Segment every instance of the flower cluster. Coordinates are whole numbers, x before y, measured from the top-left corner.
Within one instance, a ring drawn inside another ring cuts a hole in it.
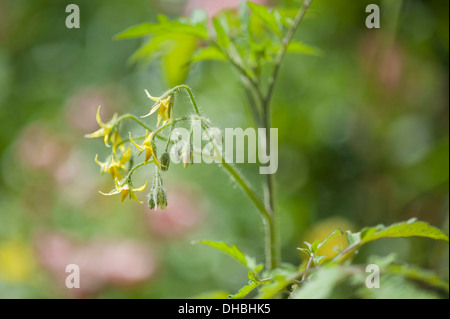
[[[105,123],[101,120],[99,106],[96,117],[100,129],[85,136],[89,138],[102,137],[106,147],[111,148],[111,153],[104,161],[100,161],[97,154],[94,161],[100,166],[100,172],[110,174],[116,187],[107,193],[99,192],[105,196],[120,195],[122,202],[127,198],[143,203],[136,197],[136,192],[142,192],[146,189],[149,179],[143,186],[135,188],[133,184],[133,175],[139,168],[151,164],[155,166],[155,173],[152,179],[152,186],[148,195],[148,206],[152,209],[165,209],[167,205],[167,196],[163,184],[162,173],[168,170],[171,159],[181,162],[186,169],[192,162],[194,150],[192,144],[193,129],[194,123],[198,120],[207,128],[211,126],[208,120],[201,116],[190,88],[185,85],[180,85],[155,98],[145,89],[146,95],[153,103],[148,113],[139,118],[131,114],[125,114],[121,116],[115,114],[109,122]],[[183,90],[188,93],[195,115],[189,116],[174,118],[173,113],[175,94]],[[122,138],[120,134],[120,123],[126,119],[132,120],[145,129],[145,136],[132,136],[132,132],[127,132],[127,138]],[[185,141],[179,136],[171,140],[172,135],[177,136],[173,130],[177,124],[183,122],[191,122],[190,137]],[[158,112],[157,118],[156,129],[152,129],[141,120]],[[166,142],[164,147],[157,146],[157,140]],[[170,132],[166,138],[163,134],[165,130]],[[168,148],[170,144],[174,144],[169,153]],[[160,148],[162,149],[161,156],[157,156]],[[140,161],[141,154],[146,154]]]
[[[157,149],[155,138],[159,132],[167,126],[174,124],[173,117],[174,93],[170,92],[158,98],[151,96],[149,92],[145,90],[148,97],[155,102],[148,114],[141,117],[142,118],[148,117],[158,111],[157,130],[152,130],[138,118],[131,114],[127,114],[119,117],[116,113],[109,122],[105,123],[101,120],[100,111],[101,107],[98,108],[96,118],[100,128],[96,131],[90,134],[85,135],[86,138],[93,138],[102,137],[105,146],[112,149],[111,153],[104,161],[100,161],[98,154],[95,157],[95,161],[100,167],[100,172],[110,174],[116,187],[108,193],[100,192],[102,194],[108,196],[120,194],[122,202],[127,198],[132,199],[140,203],[143,203],[136,197],[136,192],[142,192],[146,189],[149,179],[143,186],[135,188],[133,185],[132,175],[138,168],[151,163],[155,164],[155,175],[153,178],[152,189],[148,195],[149,199],[149,207],[152,209],[160,208],[165,209],[167,205],[166,193],[163,184],[161,173],[167,171],[169,167],[170,157],[167,151],[163,153],[160,159],[158,158]],[[119,133],[120,122],[125,119],[132,119],[146,129],[145,136],[137,137],[133,138],[131,132],[128,132],[128,139],[122,139]],[[143,162],[133,166],[135,161],[142,153],[146,153]],[[167,140],[166,149],[170,140],[158,135],[158,138]],[[136,143],[139,140],[143,140],[141,144]]]

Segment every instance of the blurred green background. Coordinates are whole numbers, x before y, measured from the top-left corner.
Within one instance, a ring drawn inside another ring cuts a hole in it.
[[[192,8],[205,8],[213,14],[221,1],[211,0],[190,0],[72,1],[80,6],[81,29],[66,29],[66,2],[54,0],[34,1],[1,0],[0,8],[0,298],[45,298],[100,297],[183,298],[218,289],[234,292],[246,281],[246,272],[226,256],[207,248],[189,244],[194,239],[224,240],[263,261],[263,226],[256,210],[224,172],[214,165],[195,165],[186,170],[175,164],[164,177],[170,198],[167,212],[153,212],[131,201],[120,204],[119,199],[100,196],[97,190],[108,191],[113,187],[109,176],[100,176],[93,157],[98,153],[104,157],[102,141],[83,139],[84,134],[96,130],[95,113],[100,104],[106,120],[115,112],[145,114],[150,106],[143,89],[157,96],[169,87],[164,66],[157,62],[144,66],[126,62],[141,42],[137,40],[113,42],[113,36],[131,25],[155,20],[159,12],[175,18],[189,13]],[[279,128],[279,169],[277,177],[277,193],[284,261],[299,264],[302,260],[296,249],[308,236],[323,236],[338,226],[355,230],[380,223],[386,224],[417,217],[448,232],[448,184],[449,150],[448,119],[449,1],[393,0],[389,1],[317,0],[295,36],[303,41],[319,47],[326,53],[321,58],[289,54],[284,62],[275,91],[273,105],[273,127]],[[201,107],[218,127],[248,127],[252,125],[239,78],[227,63],[202,62],[188,70],[175,70],[193,89]],[[370,244],[356,257],[363,263],[370,254],[384,255],[397,251],[399,260],[433,270],[448,281],[449,261],[447,244],[424,239],[403,240],[399,239]],[[365,27],[365,6],[370,3],[381,4],[382,29],[370,30]],[[70,262],[81,266],[81,289],[67,289],[65,268]],[[240,165],[243,171],[261,192],[261,178],[255,165]],[[271,1],[271,5],[298,6],[298,1]]]

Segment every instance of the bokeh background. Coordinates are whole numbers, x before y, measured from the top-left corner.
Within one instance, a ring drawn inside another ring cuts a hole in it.
[[[110,177],[100,175],[93,156],[106,154],[101,141],[83,139],[84,134],[96,130],[95,112],[101,104],[104,120],[115,112],[145,114],[150,104],[143,92],[146,88],[155,96],[170,88],[170,71],[191,86],[202,108],[219,127],[248,127],[252,125],[237,74],[224,62],[203,62],[186,69],[168,70],[166,65],[157,61],[147,65],[130,65],[129,58],[141,42],[137,40],[113,42],[113,36],[131,25],[155,20],[159,12],[174,18],[187,14],[194,8],[205,8],[211,16],[223,7],[224,0],[145,0],[71,1],[79,5],[81,13],[81,29],[67,29],[65,7],[70,1],[1,0],[0,5],[0,298],[184,298],[215,290],[234,292],[247,280],[245,270],[225,255],[190,243],[194,239],[222,240],[237,245],[245,252],[263,261],[263,226],[256,210],[224,172],[214,165],[195,165],[186,170],[174,164],[165,176],[170,205],[166,212],[154,212],[134,202],[101,196],[97,190],[109,191],[112,187]],[[298,39],[321,48],[325,54],[322,58],[289,54],[283,64],[273,100],[273,126],[279,128],[278,202],[284,261],[298,264],[302,261],[296,249],[306,238],[325,236],[337,227],[355,230],[380,223],[386,224],[417,217],[439,227],[448,233],[448,184],[449,152],[448,119],[449,1],[393,0],[389,1],[317,0],[296,34]],[[366,245],[357,258],[363,263],[368,255],[397,252],[399,260],[433,270],[448,281],[448,244],[424,239],[397,239]],[[378,31],[365,28],[365,6],[370,3],[381,4],[383,26]],[[81,289],[67,289],[64,284],[66,264],[79,263],[82,272]],[[240,165],[243,171],[261,192],[261,180],[255,165]],[[297,6],[299,1],[270,1],[270,5]],[[235,6],[240,1],[227,1],[227,6]]]

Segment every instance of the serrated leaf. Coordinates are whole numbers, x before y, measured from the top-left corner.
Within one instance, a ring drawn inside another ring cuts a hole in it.
[[[207,60],[212,60],[225,61],[227,60],[225,54],[215,47],[204,47],[206,48],[202,48],[196,52],[194,54],[191,58],[190,63],[194,63]]]
[[[270,30],[274,33],[279,36],[282,36],[283,34],[281,30],[281,26],[277,21],[277,19],[275,15],[271,12],[270,12],[268,8],[262,5],[257,4],[252,2],[247,2],[247,4],[251,12],[255,15],[259,17]]]
[[[313,46],[308,45],[298,41],[293,40],[288,44],[286,52],[291,53],[297,53],[309,55],[314,56],[323,56],[323,52],[319,49]]]
[[[425,222],[419,221],[415,219],[411,219],[410,221],[404,222],[399,223],[388,226],[380,225],[374,227],[364,228],[361,232],[361,243],[367,243],[376,240],[384,238],[397,238],[401,237],[405,238],[410,237],[424,237],[439,240],[449,241],[449,237],[436,227],[432,226]]]
[[[234,295],[231,296],[231,299],[241,299],[245,297],[256,288],[262,284],[263,284],[263,282],[257,281],[256,282],[252,282],[249,284],[243,287],[239,290],[239,292]]]
[[[250,270],[257,273],[257,270],[261,271],[261,266],[256,264],[255,260],[251,257],[247,256],[235,245],[231,246],[223,242],[217,242],[205,240],[202,240],[193,242],[194,244],[198,243],[206,245],[214,248],[221,251],[237,260],[237,261]]]
[[[231,41],[221,21],[217,18],[213,18],[213,24],[216,34],[218,44],[222,47],[226,49],[229,47]]]
[[[380,239],[387,238],[399,238],[418,237],[422,237],[449,242],[449,237],[437,228],[414,218],[404,222],[397,223],[389,226],[380,225],[373,227],[367,227],[361,230],[361,232],[356,233],[346,232],[347,238],[349,245],[343,252],[344,253],[337,256],[340,261],[350,252],[366,243]]]

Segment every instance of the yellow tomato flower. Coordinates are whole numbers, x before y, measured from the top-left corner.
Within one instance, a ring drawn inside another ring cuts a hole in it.
[[[139,145],[134,142],[131,136],[131,132],[129,132],[129,137],[130,141],[134,146],[140,150],[139,155],[144,151],[146,151],[145,163],[147,163],[151,157],[157,166],[161,167],[160,163],[157,158],[156,150],[156,146],[154,145],[153,140],[154,133],[149,134],[147,129],[146,131],[146,135],[144,141],[142,145]]]
[[[151,96],[149,92],[146,89],[145,91],[149,99],[153,101],[157,102],[147,115],[142,116],[142,118],[149,116],[156,112],[158,110],[159,110],[158,115],[158,119],[157,126],[159,126],[160,122],[163,121],[163,125],[172,121],[173,117],[172,116],[172,95],[168,95],[166,98],[162,99],[155,97]]]
[[[131,150],[129,147],[125,153],[124,151],[124,153],[120,159],[121,160],[117,160],[113,157],[115,156],[110,156],[106,162],[102,162],[98,161],[98,153],[95,157],[95,162],[99,165],[101,169],[101,173],[110,173],[113,179],[119,178],[120,180],[122,177],[121,173],[120,175],[120,170],[126,170],[126,168],[125,164],[129,162],[131,158]]]
[[[121,186],[117,178],[115,180],[115,184],[116,188],[109,193],[104,193],[100,191],[101,195],[109,196],[119,194],[123,195],[122,196],[121,201],[123,202],[128,195],[130,199],[133,199],[138,202],[143,203],[137,199],[135,192],[140,192],[144,191],[148,183],[148,179],[144,185],[138,188],[132,188],[132,187],[128,181],[127,181]]]
[[[110,143],[112,143],[114,152],[116,151],[116,145],[122,141],[117,131],[113,130],[116,121],[118,116],[116,112],[108,123],[103,123],[100,116],[100,110],[101,106],[99,106],[96,115],[96,119],[100,127],[100,129],[90,134],[85,135],[86,138],[90,138],[103,137],[104,144],[108,147],[110,147]]]

